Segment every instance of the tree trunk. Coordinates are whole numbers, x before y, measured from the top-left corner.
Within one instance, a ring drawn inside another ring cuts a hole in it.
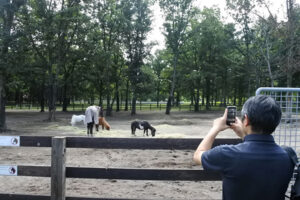
[[[203,87],[202,92],[202,106],[204,106],[205,102],[205,91]]]
[[[19,89],[16,89],[15,94],[15,99],[14,97],[15,101],[15,106],[18,107],[16,106],[20,105],[20,97],[19,99],[20,95]]]
[[[242,106],[243,99],[242,101],[243,97],[240,93],[239,100],[239,104],[237,105]]]
[[[6,121],[5,106],[6,102],[4,101],[6,101],[5,88],[5,78],[3,74],[3,73],[0,72],[0,132],[4,132],[5,131],[7,127],[6,126]]]
[[[206,110],[209,110],[210,108],[210,79],[208,78],[206,78]]]
[[[160,87],[160,83],[158,83],[157,90],[156,101],[157,99],[157,109],[159,106],[159,99],[160,101],[159,97]]]
[[[270,47],[269,40],[267,35],[266,33],[266,37],[267,37],[265,41],[266,51],[266,55],[264,56],[265,58],[266,63],[267,63],[269,75],[271,88],[272,87],[274,87],[274,79],[272,73],[270,61]]]
[[[112,100],[110,108],[111,108],[111,115],[109,116],[112,116],[113,112],[112,114],[114,104],[116,100],[116,95]]]
[[[199,111],[199,107],[200,95],[200,89],[198,86],[195,100],[194,111],[197,112]]]
[[[131,115],[136,115],[136,95],[134,91],[132,101],[131,111]]]
[[[112,108],[111,110],[110,101],[110,94],[107,94],[107,105],[106,116],[111,116]]]
[[[222,96],[223,94],[223,101],[222,106],[226,107],[227,106],[227,102],[226,101],[228,93],[227,90],[228,86],[227,81],[227,66],[223,77],[223,83],[224,83],[223,87],[224,85],[223,89],[222,93],[223,92]]]
[[[66,80],[65,80],[63,92],[63,106],[62,110],[63,112],[67,112],[68,101],[67,94],[67,84]]]
[[[286,1],[287,7],[288,25],[288,43],[287,41],[288,47],[287,64],[286,68],[287,82],[287,87],[292,87],[292,81],[294,62],[294,58],[295,34],[295,28],[294,23],[295,21],[294,16],[295,18],[294,9],[294,1],[292,0],[288,0]]]
[[[129,95],[129,80],[127,80],[126,89],[126,95],[125,99],[126,97],[125,102],[125,111],[128,111],[128,107]]]
[[[234,94],[233,105],[237,106],[236,105],[238,104],[236,104],[237,94],[237,87],[239,86],[235,86],[234,89]]]
[[[120,104],[119,89],[119,84],[117,80],[116,85],[116,112],[119,112],[120,110]]]
[[[178,53],[175,53],[173,63],[173,72],[172,83],[170,93],[168,100],[167,106],[166,109],[166,114],[170,114],[171,108],[171,101],[172,103],[175,88],[176,76],[176,70],[178,55]]]
[[[293,77],[291,72],[288,72],[287,75],[287,87],[292,87],[292,77]]]
[[[174,96],[170,95],[167,102],[166,113],[166,114],[170,114],[171,106],[171,102],[173,97]]]
[[[5,14],[3,14],[2,23],[2,30],[0,33],[1,40],[2,43],[0,47],[0,55],[2,60],[1,64],[3,64],[0,68],[0,120],[0,132],[4,131],[7,129],[6,124],[6,112],[5,114],[6,97],[5,89],[6,83],[5,70],[8,66],[7,56],[8,52],[9,45],[11,38],[11,30],[13,25],[14,15],[14,11],[13,7],[15,2],[13,0],[13,4],[9,3],[12,1],[8,0],[2,0],[2,5],[8,5],[2,8],[1,8]]]
[[[181,93],[177,92],[176,99],[176,106],[179,107],[180,103],[180,94]]]
[[[45,91],[45,86],[43,81],[40,94],[40,104],[41,108],[40,112],[45,112],[45,97],[44,99]]]
[[[102,107],[103,107],[103,93],[104,89],[103,88],[103,84],[101,80],[100,84],[99,97],[99,106]]]
[[[56,102],[57,94],[56,76],[57,75],[53,74],[51,76],[50,93],[48,103],[49,112],[48,119],[50,121],[55,121]]]

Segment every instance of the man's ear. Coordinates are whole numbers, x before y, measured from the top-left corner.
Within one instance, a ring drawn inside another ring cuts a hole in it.
[[[244,126],[246,127],[250,125],[250,121],[247,115],[245,115],[243,122]]]

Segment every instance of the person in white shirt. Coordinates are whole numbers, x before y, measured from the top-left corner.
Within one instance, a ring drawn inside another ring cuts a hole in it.
[[[96,127],[99,123],[99,119],[98,121],[99,115],[99,113],[101,109],[99,106],[92,105],[94,106],[90,106],[86,108],[85,115],[85,122],[87,125],[87,133],[88,137],[89,135],[93,136],[93,129],[95,123]]]

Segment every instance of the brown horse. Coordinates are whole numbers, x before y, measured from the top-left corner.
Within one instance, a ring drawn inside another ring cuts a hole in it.
[[[110,128],[111,128],[109,124],[105,119],[104,117],[99,117],[98,121],[99,119],[99,125],[97,126],[96,127],[97,131],[98,129],[100,124],[102,126],[102,130],[104,130],[105,127],[106,130],[110,130]]]

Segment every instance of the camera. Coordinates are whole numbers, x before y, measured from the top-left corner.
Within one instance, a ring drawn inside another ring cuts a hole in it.
[[[236,106],[227,106],[227,110],[228,110],[226,123],[229,127],[230,125],[230,124],[235,122],[236,115],[237,111]]]

